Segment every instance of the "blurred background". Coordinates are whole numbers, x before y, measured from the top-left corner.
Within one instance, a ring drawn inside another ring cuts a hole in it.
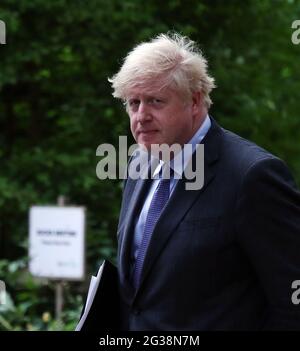
[[[6,284],[6,303],[0,306],[0,330],[73,330],[78,320],[91,274],[95,273],[103,259],[108,258],[115,262],[116,252],[116,231],[121,198],[121,180],[99,180],[96,175],[96,166],[100,159],[96,155],[97,146],[103,143],[112,143],[118,148],[118,136],[129,134],[128,119],[121,103],[113,99],[107,78],[116,73],[128,51],[135,45],[160,33],[175,30],[197,41],[209,63],[209,72],[216,80],[217,87],[212,94],[213,105],[210,114],[225,127],[255,142],[285,160],[299,185],[300,175],[300,46],[292,43],[292,22],[300,18],[300,2],[291,0],[168,0],[162,1],[115,0],[0,0],[0,19],[6,23],[6,45],[0,45],[0,277]],[[28,213],[31,205],[56,205],[59,194],[65,196],[69,204],[85,206],[87,214],[86,231],[86,279],[82,282],[65,282],[64,287],[64,301],[62,324],[55,321],[54,282],[35,278],[28,272]]]

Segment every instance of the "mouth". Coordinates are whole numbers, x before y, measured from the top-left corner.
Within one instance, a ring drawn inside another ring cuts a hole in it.
[[[145,130],[145,131],[143,130],[141,131],[139,131],[138,134],[143,135],[150,135],[154,134],[158,132],[158,130]]]

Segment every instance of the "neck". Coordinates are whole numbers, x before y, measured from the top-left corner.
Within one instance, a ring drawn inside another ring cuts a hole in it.
[[[207,109],[202,108],[204,109],[195,117],[193,126],[192,130],[192,134],[191,137],[193,136],[202,125],[204,122],[208,112]]]

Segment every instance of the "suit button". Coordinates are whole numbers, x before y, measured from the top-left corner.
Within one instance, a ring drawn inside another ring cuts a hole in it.
[[[132,312],[134,315],[139,315],[141,313],[141,309],[137,308],[134,308],[133,307]]]

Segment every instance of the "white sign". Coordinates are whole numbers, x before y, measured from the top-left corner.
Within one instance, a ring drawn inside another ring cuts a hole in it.
[[[85,234],[85,213],[83,207],[64,207],[34,206],[30,208],[29,229],[29,270],[34,276],[54,279],[81,280],[84,278]]]

